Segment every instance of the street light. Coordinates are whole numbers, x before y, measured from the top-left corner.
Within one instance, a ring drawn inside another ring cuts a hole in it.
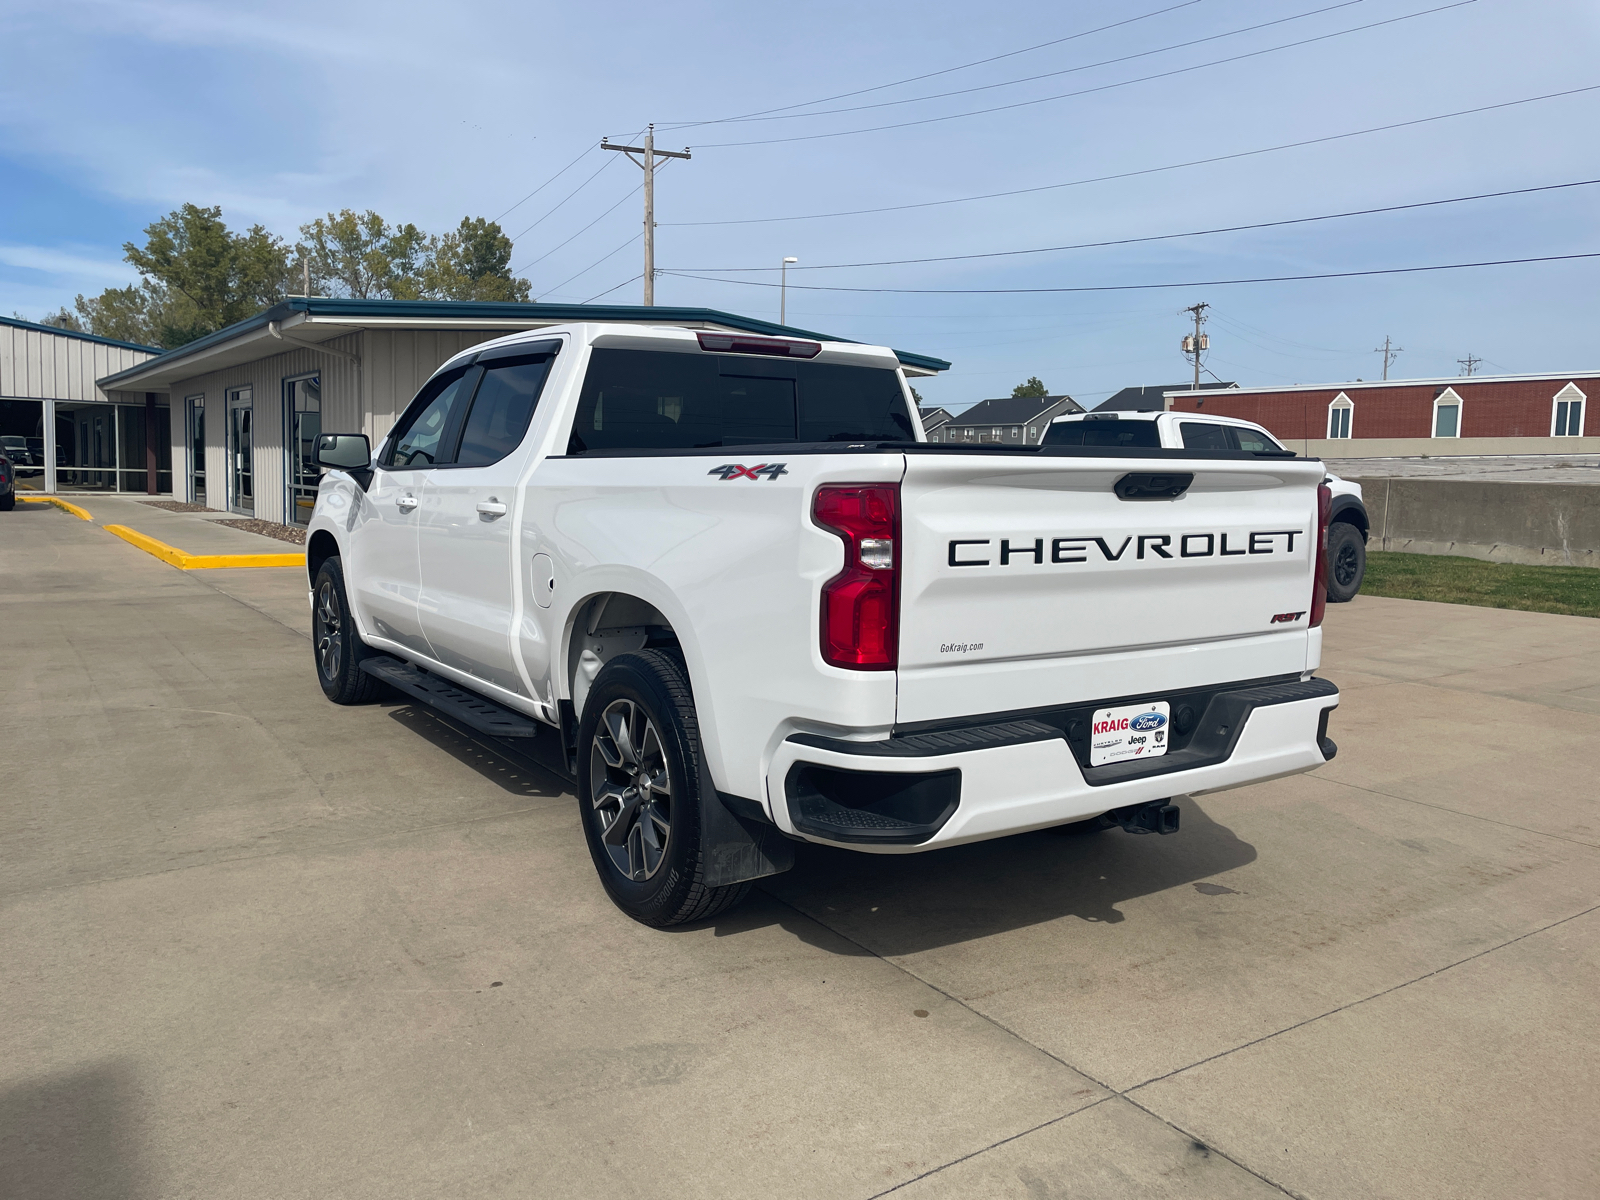
[[[780,324],[786,324],[786,280],[787,266],[798,261],[797,257],[785,257],[782,261],[782,282],[780,292]]]

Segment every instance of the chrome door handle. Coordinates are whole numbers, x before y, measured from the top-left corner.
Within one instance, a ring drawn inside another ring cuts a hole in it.
[[[492,500],[477,503],[476,508],[478,513],[491,519],[497,518],[506,514],[508,510],[507,504]]]
[[[404,511],[408,512],[418,506],[418,500],[412,495],[406,494],[397,498],[396,503],[397,507]]]

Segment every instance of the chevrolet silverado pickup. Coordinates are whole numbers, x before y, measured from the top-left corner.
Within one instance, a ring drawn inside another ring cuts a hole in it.
[[[1064,445],[1035,449],[927,443],[896,355],[884,347],[648,325],[583,322],[502,338],[456,355],[430,378],[374,453],[363,435],[323,434],[316,450],[325,474],[307,535],[317,677],[330,701],[359,704],[393,688],[485,736],[544,747],[573,780],[588,846],[606,892],[630,917],[659,927],[709,917],[736,903],[754,879],[789,868],[797,840],[879,854],[910,853],[1079,822],[1160,834],[1178,827],[1173,799],[1312,770],[1336,752],[1326,728],[1339,691],[1319,676],[1329,495],[1320,461],[1246,450]]]

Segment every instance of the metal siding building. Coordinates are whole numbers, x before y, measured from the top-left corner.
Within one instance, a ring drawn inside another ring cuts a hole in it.
[[[195,342],[100,379],[102,389],[162,393],[171,411],[171,459],[174,496],[281,523],[305,523],[317,473],[309,460],[316,431],[363,432],[377,445],[428,377],[451,356],[478,343],[515,332],[575,321],[630,321],[837,341],[847,340],[704,309],[425,301],[347,300],[297,297]],[[908,375],[932,375],[949,367],[944,360],[897,352]]]
[[[0,318],[0,410],[6,423],[2,433],[42,442],[41,461],[22,464],[22,489],[56,491],[60,464],[69,484],[76,485],[75,475],[91,464],[79,462],[81,446],[78,432],[99,426],[111,434],[102,440],[93,471],[106,489],[146,491],[149,404],[143,393],[131,396],[99,387],[98,379],[126,371],[161,354],[160,350],[11,318]],[[122,462],[130,447],[139,450],[139,462]]]

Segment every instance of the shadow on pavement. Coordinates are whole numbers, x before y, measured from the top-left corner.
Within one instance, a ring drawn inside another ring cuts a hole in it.
[[[1254,861],[1257,852],[1186,797],[1176,800],[1182,810],[1182,828],[1175,836],[1130,835],[1117,830],[1087,833],[1066,827],[909,856],[869,855],[811,845],[799,847],[796,865],[789,873],[760,881],[756,887],[783,903],[750,905],[714,922],[720,937],[774,921],[798,937],[835,953],[842,951],[835,935],[819,937],[815,921],[886,956],[911,954],[1066,917],[1100,923],[1117,923],[1126,919],[1117,906],[1127,900],[1191,884]]]
[[[110,1060],[89,1067],[16,1085],[0,1092],[0,1195],[31,1200],[141,1200],[156,1194],[137,1153],[132,1112],[138,1096],[131,1068],[123,1061]]]
[[[505,739],[486,738],[457,726],[427,707],[400,702],[388,712],[390,718],[471,768],[507,792],[527,797],[554,797],[570,794],[573,788],[554,770],[541,761],[545,752],[556,753],[554,732],[527,740],[532,744],[525,750],[512,749]]]

